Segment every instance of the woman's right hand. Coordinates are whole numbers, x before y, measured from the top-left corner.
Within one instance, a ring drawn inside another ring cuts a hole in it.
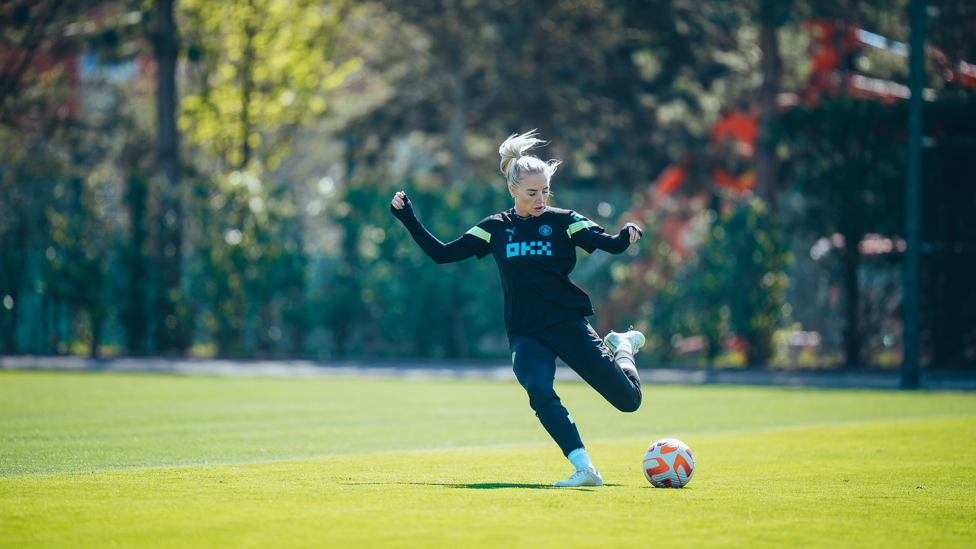
[[[392,214],[402,221],[412,219],[414,215],[412,204],[404,191],[399,191],[395,193],[390,206]]]
[[[396,209],[399,210],[403,208],[407,201],[406,194],[402,191],[396,192],[392,201],[391,202],[391,206]]]

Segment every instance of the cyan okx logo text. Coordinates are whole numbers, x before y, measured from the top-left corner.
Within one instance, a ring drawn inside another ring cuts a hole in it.
[[[551,256],[551,244],[547,242],[537,241],[529,242],[515,242],[507,244],[506,249],[506,258],[518,256],[537,255],[544,255]]]

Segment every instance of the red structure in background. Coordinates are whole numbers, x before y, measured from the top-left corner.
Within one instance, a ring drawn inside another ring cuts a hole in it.
[[[876,99],[886,103],[892,103],[905,99],[910,95],[907,86],[890,81],[870,77],[845,66],[847,60],[866,47],[887,51],[894,55],[907,58],[909,50],[907,44],[891,40],[857,27],[825,19],[809,19],[803,22],[803,27],[811,32],[812,38],[809,55],[812,71],[802,95],[804,100],[817,105],[823,92],[835,95],[843,91],[850,96],[862,99]],[[937,65],[943,78],[948,84],[976,90],[976,67],[964,61],[952,62],[941,50],[930,44],[926,44],[925,51],[929,60]],[[926,100],[933,100],[935,91],[926,89]]]
[[[744,160],[751,160],[754,155],[756,141],[759,133],[758,118],[758,112],[746,114],[735,111],[730,111],[711,127],[711,142],[717,146],[729,139],[733,140],[735,152]],[[729,189],[741,194],[755,187],[755,175],[753,170],[748,170],[736,176],[723,167],[718,167],[713,170],[712,176],[714,184],[719,187]]]
[[[819,104],[824,94],[834,96],[845,94],[855,98],[893,103],[909,97],[908,87],[892,81],[875,78],[850,69],[848,60],[865,48],[884,49],[893,55],[908,57],[908,46],[857,27],[826,19],[807,19],[801,25],[811,33],[812,39],[809,48],[811,71],[804,89],[797,93],[781,94],[779,104],[786,108],[805,102],[811,105]],[[711,127],[711,143],[718,147],[728,140],[732,141],[734,150],[741,160],[752,161],[759,131],[757,111],[746,113],[732,111],[727,113]],[[926,52],[930,60],[937,64],[945,81],[953,85],[976,90],[976,66],[963,61],[953,62],[939,49],[931,45],[926,45]],[[742,194],[754,188],[755,176],[751,169],[735,175],[728,167],[720,166],[713,169],[711,177],[714,187]],[[668,166],[651,185],[652,195],[663,196],[672,195],[687,178],[691,160],[685,159],[678,163]],[[934,100],[936,91],[928,89],[925,99]]]
[[[734,150],[742,159],[751,160],[754,154],[756,141],[759,131],[756,113],[745,114],[732,110],[713,125],[711,131],[711,142],[718,147],[725,141],[731,139],[734,144]],[[689,158],[680,163],[669,165],[652,184],[652,195],[663,196],[672,195],[687,178],[691,159]],[[711,174],[714,185],[740,193],[751,190],[755,184],[755,174],[751,169],[735,176],[725,167],[716,167]]]
[[[23,69],[26,76],[34,77],[42,83],[51,83],[63,78],[70,89],[76,89],[80,80],[80,55],[74,53],[55,57],[49,48],[39,48],[28,61],[27,67]],[[10,50],[0,50],[0,73],[4,80],[14,80],[21,69],[20,65],[23,61],[26,54],[22,51]],[[73,96],[67,100],[49,107],[61,118],[76,114],[78,107],[77,97]]]
[[[155,57],[143,47],[147,39],[140,34],[130,41],[131,52],[114,61],[108,62],[102,60],[85,45],[85,40],[99,37],[106,29],[141,24],[142,14],[136,11],[121,15],[113,5],[105,4],[95,6],[85,12],[86,21],[67,24],[44,38],[32,53],[17,49],[0,49],[0,82],[22,82],[38,83],[45,86],[63,81],[70,93],[62,100],[43,105],[44,113],[20,113],[20,115],[35,117],[56,116],[62,119],[79,115],[84,105],[81,89],[86,79],[92,77],[92,68],[112,67],[131,62],[136,63],[136,80],[142,82],[155,77]],[[89,61],[96,55],[94,64]]]
[[[818,105],[825,94],[834,97],[843,94],[860,100],[874,100],[890,104],[909,98],[909,87],[896,82],[875,78],[853,70],[851,59],[866,47],[889,51],[891,55],[906,57],[907,65],[908,46],[840,21],[821,19],[807,19],[801,26],[812,34],[808,54],[812,70],[804,87],[796,93],[783,93],[778,97],[781,108],[789,108],[801,104]],[[672,252],[684,257],[692,251],[689,247],[689,234],[696,212],[689,205],[694,196],[676,197],[676,193],[688,179],[695,158],[689,156],[666,167],[649,187],[649,196],[644,203],[636,205],[621,216],[622,220],[646,223],[657,214],[666,200],[677,200],[679,215],[669,215],[661,221],[654,239],[667,242]],[[714,167],[710,173],[711,189],[700,189],[696,196],[701,207],[707,207],[714,195],[724,189],[734,195],[743,196],[755,187],[755,175],[752,169],[740,169],[738,174],[729,164],[738,163],[751,164],[759,132],[757,108],[748,112],[730,111],[713,124],[710,133],[710,142],[717,147],[730,143],[738,161]],[[632,313],[633,303],[653,296],[654,288],[630,286],[618,288],[608,305],[608,314],[600,317],[598,329],[604,332],[615,327],[624,315]],[[963,61],[953,62],[939,49],[926,44],[927,57],[938,66],[945,81],[951,85],[976,90],[976,66]],[[639,258],[631,263],[631,279],[643,279],[653,268],[653,259]],[[926,100],[935,100],[935,90],[925,90]]]

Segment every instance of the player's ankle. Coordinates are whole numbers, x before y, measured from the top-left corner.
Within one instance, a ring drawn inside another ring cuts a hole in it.
[[[588,467],[593,467],[593,464],[585,448],[581,447],[570,452],[567,457],[576,469],[582,469]]]
[[[626,352],[632,355],[636,353],[633,345],[627,340],[622,340],[618,345],[614,353]]]

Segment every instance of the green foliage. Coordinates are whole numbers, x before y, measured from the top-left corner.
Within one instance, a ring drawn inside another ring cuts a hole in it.
[[[77,105],[72,105],[77,82],[79,55],[85,52],[115,61],[124,61],[144,47],[149,18],[138,10],[142,0],[9,0],[0,4],[0,51],[5,52],[0,67],[0,124],[15,128],[34,128],[40,121],[47,130],[64,123]]]
[[[928,0],[927,5],[932,8],[926,32],[928,40],[955,59],[961,59],[972,63],[976,58],[976,42],[972,38],[976,32],[976,6],[966,0]]]
[[[660,348],[653,350],[668,361],[675,360],[674,347],[683,337],[700,336],[705,339],[708,361],[714,364],[722,351],[732,337],[745,339],[745,345],[733,345],[733,351],[745,353],[744,359],[749,365],[766,364],[773,354],[773,335],[789,321],[789,307],[785,302],[785,293],[790,283],[786,270],[793,262],[792,252],[783,244],[780,226],[776,215],[770,213],[762,200],[754,199],[744,204],[729,202],[720,214],[710,208],[702,213],[701,247],[657,294],[653,309],[657,313],[648,320],[652,333],[652,339]]]
[[[566,161],[559,176],[575,187],[640,189],[655,178],[668,164],[707,146],[709,127],[728,108],[748,109],[754,99],[758,61],[754,53],[756,30],[743,6],[701,0],[677,3],[669,1],[502,2],[479,0],[456,5],[435,0],[385,0],[391,27],[376,35],[374,49],[384,54],[374,65],[391,88],[410,92],[389,94],[368,114],[350,122],[357,134],[375,139],[377,145],[357,152],[365,161],[395,153],[401,138],[421,133],[429,136],[421,154],[446,159],[435,166],[434,175],[446,181],[456,181],[454,163],[461,161],[465,178],[497,171],[496,145],[513,131],[537,128],[553,144],[544,154]],[[704,165],[689,184],[702,186],[710,169]]]
[[[136,153],[147,139],[135,120],[132,105],[107,112],[91,109],[47,127],[48,134],[25,133],[5,127],[0,134],[0,253],[3,257],[0,278],[0,294],[12,296],[14,307],[0,309],[0,322],[8,325],[0,344],[4,352],[60,353],[75,352],[93,353],[102,342],[104,324],[127,308],[122,291],[135,282],[127,278],[119,259],[126,251],[129,217],[120,213],[120,166],[133,171],[144,169],[142,155]],[[100,94],[124,93],[118,86],[96,81],[88,85]],[[120,343],[113,334],[113,345]]]
[[[470,259],[457,264],[437,265],[424,254],[389,210],[389,203],[395,190],[384,186],[360,185],[345,189],[331,211],[342,232],[341,241],[322,292],[328,325],[334,330],[336,352],[340,355],[447,357],[497,357],[506,355],[507,343],[502,317],[501,285],[491,259]],[[446,242],[455,239],[486,216],[508,207],[503,194],[483,182],[468,182],[437,192],[407,184],[399,188],[408,193],[421,220],[432,233]],[[370,345],[376,334],[383,334],[383,346]]]
[[[361,67],[362,61],[356,56],[340,62],[337,58],[336,41],[341,29],[342,2],[321,3],[308,0],[237,0],[226,2],[211,2],[204,0],[185,0],[177,4],[183,39],[191,45],[191,61],[202,66],[203,73],[196,88],[183,99],[177,127],[209,152],[222,158],[228,168],[244,168],[252,158],[258,158],[272,169],[277,168],[287,149],[292,129],[306,124],[326,110],[328,93],[341,85],[347,75]]]
[[[976,126],[976,104],[969,102],[946,101],[929,105],[924,115],[928,134],[935,137],[923,160],[924,172],[922,208],[922,240],[933,244],[923,249],[922,266],[924,276],[921,295],[923,302],[923,350],[930,364],[964,366],[976,366],[976,356],[971,346],[976,340],[976,286],[972,282],[976,266],[976,186],[974,180],[973,146],[976,142],[973,131]]]
[[[904,129],[906,117],[905,105],[888,106],[874,101],[858,101],[845,96],[816,107],[794,108],[777,119],[776,137],[789,157],[794,189],[802,194],[802,216],[798,217],[802,230],[814,230],[821,234],[840,232],[846,236],[857,237],[869,232],[888,234],[897,233],[903,225],[904,197]]]
[[[64,193],[69,197],[69,206],[61,211],[49,206],[45,211],[53,241],[46,254],[46,277],[55,296],[69,303],[72,307],[86,311],[92,317],[90,325],[92,330],[100,330],[105,310],[111,303],[106,294],[107,277],[109,266],[108,250],[120,244],[112,241],[121,238],[120,231],[106,225],[105,218],[94,211],[103,205],[95,198],[101,191],[97,172],[87,182],[72,178],[55,186],[54,196]],[[101,338],[89,333],[87,338],[95,345]],[[64,192],[65,183],[70,187],[70,191]]]
[[[789,238],[841,234],[849,245],[819,260],[827,276],[845,284],[846,353],[850,364],[874,355],[876,318],[897,326],[897,254],[862,262],[854,247],[864,233],[901,233],[904,108],[840,97],[782,114],[774,138],[788,188],[779,204],[783,224],[752,204],[707,208],[713,167],[749,170],[750,160],[709,139],[709,126],[728,110],[749,111],[761,82],[758,49],[761,26],[779,25],[784,91],[801,91],[809,71],[808,36],[799,26],[804,17],[839,19],[900,41],[906,38],[905,0],[854,1],[670,0],[503,1],[386,0],[371,4],[301,0],[177,1],[182,52],[179,73],[184,186],[171,190],[153,175],[153,101],[146,78],[129,86],[71,72],[81,51],[103,69],[118,62],[146,68],[155,24],[153,2],[87,0],[15,2],[0,7],[0,50],[28,55],[0,63],[0,274],[0,340],[3,352],[98,352],[99,345],[135,354],[180,352],[192,341],[201,354],[334,357],[503,357],[506,353],[499,284],[490,260],[435,267],[387,212],[393,182],[404,182],[430,230],[447,241],[508,202],[482,180],[497,170],[497,143],[512,132],[537,127],[552,144],[540,153],[565,160],[557,184],[615,204],[636,191],[634,206],[643,204],[646,186],[670,163],[682,161],[691,172],[670,206],[641,220],[649,236],[624,257],[582,256],[574,278],[587,287],[604,330],[632,324],[649,334],[648,350],[638,360],[677,361],[672,343],[695,335],[706,339],[708,353],[690,360],[707,364],[757,364],[769,358],[773,331],[793,328],[785,295]],[[973,199],[967,158],[973,109],[963,102],[931,105],[925,203],[928,344],[939,364],[973,364],[973,295],[970,285]],[[930,1],[940,12],[928,20],[932,38],[952,60],[971,60],[971,6],[960,0]],[[880,51],[862,55],[880,78],[903,78],[903,60]],[[653,237],[687,221],[693,215],[693,242],[671,245]],[[340,195],[311,197],[303,182],[332,174]],[[969,98],[972,93],[934,73],[928,79],[940,97]],[[188,235],[180,249],[166,238],[178,227]],[[897,348],[886,349],[885,363],[896,363]],[[825,325],[829,315],[803,312]],[[160,337],[165,327],[180,337]]]
[[[257,163],[252,163],[248,170],[232,171],[229,175],[216,174],[208,181],[197,183],[188,211],[191,222],[188,236],[193,252],[188,258],[191,274],[188,281],[187,320],[196,323],[216,344],[220,355],[270,355],[283,337],[293,342],[291,352],[301,352],[301,336],[305,327],[295,313],[304,307],[305,261],[300,248],[301,228],[295,201],[286,186],[265,178]]]
[[[831,261],[843,288],[846,325],[842,334],[846,365],[857,366],[866,363],[865,340],[870,336],[880,342],[881,336],[869,333],[864,286],[883,287],[877,277],[863,272],[862,259],[858,246],[865,234],[872,233],[893,236],[903,234],[904,196],[904,127],[907,115],[903,104],[889,106],[873,101],[858,101],[848,97],[842,97],[815,107],[793,109],[779,118],[775,132],[789,160],[794,189],[789,204],[793,230],[799,234],[842,235],[843,243],[825,262]],[[871,276],[870,283],[864,284],[862,279]],[[901,256],[887,255],[888,261]],[[890,295],[883,301],[890,301],[894,296]]]

